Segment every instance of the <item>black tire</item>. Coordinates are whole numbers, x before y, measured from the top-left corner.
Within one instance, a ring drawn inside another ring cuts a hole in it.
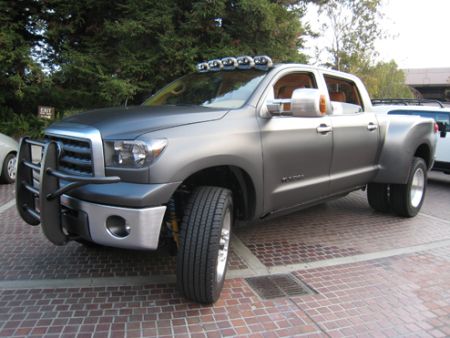
[[[212,304],[219,298],[225,278],[229,249],[229,238],[233,221],[233,203],[231,191],[225,188],[204,186],[196,189],[191,196],[186,208],[180,228],[180,243],[177,258],[177,286],[180,293],[188,299],[205,304]],[[222,266],[218,267],[220,246],[222,250]],[[228,242],[226,238],[226,234],[222,234],[222,228],[228,229]],[[221,246],[221,238],[226,244]]]
[[[396,184],[390,186],[390,201],[392,210],[398,215],[404,217],[415,217],[420,210],[424,200],[427,183],[427,167],[425,161],[421,158],[414,158],[410,170],[408,180],[406,184]],[[415,193],[411,189],[415,189],[419,192]],[[420,184],[420,188],[416,189],[417,184]],[[416,176],[416,182],[414,182]]]
[[[16,172],[16,170],[11,171],[11,168],[12,164],[15,168],[16,153],[9,153],[5,158],[2,167],[2,169],[0,177],[0,182],[3,183],[10,184],[15,182]]]
[[[381,212],[390,212],[389,189],[389,185],[381,183],[369,183],[367,187],[367,196],[369,205],[375,210]]]

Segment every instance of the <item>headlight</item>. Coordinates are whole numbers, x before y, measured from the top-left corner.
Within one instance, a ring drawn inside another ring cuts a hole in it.
[[[167,139],[154,139],[148,143],[143,141],[137,140],[109,141],[106,142],[105,152],[106,166],[112,167],[135,168],[141,168],[152,163],[163,151],[167,144]]]

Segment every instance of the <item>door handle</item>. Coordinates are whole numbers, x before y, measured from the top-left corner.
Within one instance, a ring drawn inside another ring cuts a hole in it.
[[[379,127],[377,125],[371,122],[370,122],[367,127],[368,130],[371,131],[375,130]]]
[[[332,127],[328,125],[324,124],[321,124],[320,126],[316,128],[317,132],[317,133],[324,134],[330,133],[332,131]]]

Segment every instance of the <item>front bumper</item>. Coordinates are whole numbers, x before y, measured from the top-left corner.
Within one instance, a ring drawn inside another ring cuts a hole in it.
[[[101,245],[131,249],[146,249],[153,250],[157,249],[161,227],[166,209],[166,207],[162,206],[136,209],[104,205],[84,201],[65,195],[61,196],[61,204],[69,211],[63,216],[64,222],[64,226],[67,231],[78,233],[81,237]],[[76,222],[71,222],[71,214],[77,215]],[[89,233],[84,235],[86,227]],[[86,238],[87,234],[91,238]],[[83,225],[84,221],[88,224]]]
[[[74,176],[58,170],[58,160],[61,153],[59,144],[53,141],[41,142],[23,138],[19,149],[16,187],[16,198],[17,208],[22,219],[32,225],[41,225],[44,235],[53,243],[57,245],[64,245],[70,240],[84,239],[103,245],[135,249],[157,249],[159,237],[166,207],[161,205],[164,197],[174,188],[175,184],[131,185],[120,182],[120,177],[88,176]],[[42,148],[42,157],[38,163],[34,162],[31,155],[31,146],[37,146]],[[159,203],[143,205],[135,202],[141,198],[148,204],[154,196],[153,203]],[[140,185],[140,190],[130,189]],[[124,200],[124,204],[114,203]],[[101,185],[106,189],[97,189]]]

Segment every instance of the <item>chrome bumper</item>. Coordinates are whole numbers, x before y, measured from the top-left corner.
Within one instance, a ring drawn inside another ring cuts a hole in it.
[[[165,206],[135,209],[103,205],[82,201],[66,195],[61,196],[61,204],[68,208],[76,211],[80,210],[86,213],[88,217],[88,224],[90,236],[93,242],[107,246],[131,249],[144,249],[153,250],[157,249],[158,245],[161,227],[164,216],[166,210]]]

